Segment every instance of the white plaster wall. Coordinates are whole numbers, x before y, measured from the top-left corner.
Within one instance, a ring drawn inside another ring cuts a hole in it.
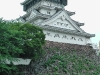
[[[86,38],[86,43],[88,44],[92,44],[92,42],[90,38]]]
[[[82,36],[79,36],[67,34],[61,33],[50,31],[44,30],[44,34],[46,35],[46,39],[44,40],[47,40],[57,42],[68,43],[75,44],[86,45],[86,41],[85,43],[86,38]],[[59,35],[59,38],[58,36],[54,37],[56,36],[54,35]],[[63,37],[66,36],[65,38]],[[71,38],[74,37],[73,39]],[[75,38],[75,39],[74,40],[74,38]]]
[[[99,48],[97,44],[96,43],[92,43],[93,50],[94,49],[100,50],[99,49]]]
[[[51,23],[48,24],[48,25],[57,27],[64,28],[72,30],[76,30],[67,20],[63,20],[63,22],[60,18],[56,20],[55,20]]]
[[[43,19],[38,19],[34,22],[35,24],[43,21]]]
[[[52,9],[53,10],[46,9],[42,8],[44,9],[40,9],[39,12],[43,14],[52,15],[56,13],[56,10]],[[49,12],[50,12],[50,14],[46,13]]]

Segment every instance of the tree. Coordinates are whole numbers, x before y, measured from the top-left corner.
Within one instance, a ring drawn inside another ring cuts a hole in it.
[[[45,35],[43,34],[43,30],[38,27],[35,26],[30,24],[24,24],[12,21],[7,21],[0,19],[0,65],[1,63],[0,68],[0,73],[4,72],[9,73],[7,72],[11,73],[12,70],[16,70],[16,66],[15,68],[13,64],[12,65],[7,64],[6,60],[7,60],[11,61],[9,62],[16,61],[15,58],[19,57],[24,58],[33,58],[31,59],[36,60],[41,55],[43,50],[42,47],[45,42]]]
[[[39,57],[42,53],[43,49],[42,48],[43,44],[45,44],[45,36],[42,29],[38,27],[31,24],[25,23],[26,24],[17,23],[13,23],[15,24],[10,26],[12,27],[9,27],[13,30],[17,30],[21,32],[23,32],[22,35],[21,39],[22,38],[24,40],[22,45],[21,46],[22,50],[23,49],[24,54],[20,54],[20,57],[27,58],[32,58],[34,60],[38,58],[38,55]]]
[[[10,67],[6,61],[7,61],[7,60],[11,62],[16,60],[14,59],[18,54],[23,53],[23,52],[20,46],[22,44],[23,40],[23,39],[20,38],[22,33],[21,31],[15,30],[14,31],[10,30],[9,29],[10,24],[13,24],[11,22],[5,21],[1,19],[0,20],[0,73],[5,72],[7,73],[11,71],[9,70],[15,70],[15,68],[13,65],[12,68],[10,64]]]

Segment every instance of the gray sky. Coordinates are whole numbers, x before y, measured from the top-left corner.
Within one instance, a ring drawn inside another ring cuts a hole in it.
[[[94,43],[98,43],[100,39],[100,28],[99,30],[100,24],[100,18],[99,20],[100,16],[100,8],[99,10],[100,6],[100,0],[68,0],[68,5],[64,8],[69,11],[73,11],[77,13],[73,16],[72,17],[73,19],[80,22],[84,23],[86,24],[82,27],[81,28],[87,32],[92,34],[96,34],[96,35],[93,39],[92,37],[92,42]],[[26,13],[24,12],[23,11],[23,7],[19,4],[25,0],[0,0],[0,18],[2,17],[7,20],[15,19],[24,14]]]

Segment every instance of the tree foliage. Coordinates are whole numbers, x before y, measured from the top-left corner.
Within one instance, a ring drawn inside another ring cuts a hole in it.
[[[6,65],[8,64],[4,61],[9,60],[10,62],[15,61],[17,60],[13,59],[19,57],[24,58],[32,58],[34,60],[38,58],[42,53],[43,49],[42,50],[42,45],[46,42],[44,41],[45,39],[45,35],[43,33],[42,29],[40,29],[40,28],[30,24],[24,24],[12,21],[7,21],[0,19],[0,64],[3,64],[1,65],[0,66],[0,72],[5,72],[3,71],[7,72],[13,70],[11,69],[15,69],[15,67],[11,67],[11,65],[9,66],[10,65]]]
[[[38,58],[38,55],[39,57],[42,53],[42,47],[45,42],[44,39],[45,41],[45,36],[43,32],[43,30],[36,26],[29,24],[28,23],[24,24],[15,23],[13,26],[12,24],[10,28],[13,30],[17,30],[21,32],[22,32],[21,38],[23,41],[23,43],[21,45],[21,49],[23,50],[24,54],[19,55],[24,58],[32,58],[34,60]]]
[[[7,21],[5,21],[1,19],[0,20],[0,72],[7,72],[7,73],[11,70],[15,69],[15,67],[8,66],[6,60],[7,60],[11,61],[9,62],[14,61],[14,57],[17,57],[15,56],[21,53],[23,53],[22,49],[19,47],[22,42],[23,39],[19,38],[21,37],[21,32],[17,30],[11,31],[13,30],[9,30],[9,27],[11,23]]]

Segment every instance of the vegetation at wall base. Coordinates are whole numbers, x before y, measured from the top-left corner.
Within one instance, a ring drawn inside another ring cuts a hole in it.
[[[100,73],[100,65],[95,65],[94,61],[93,63],[92,60],[89,59],[84,57],[83,59],[83,57],[79,57],[75,54],[76,55],[72,54],[67,54],[69,55],[55,55],[53,56],[44,63],[44,67],[49,69],[49,70],[53,72],[49,72],[48,75],[52,75],[50,74],[55,75],[99,75]]]

